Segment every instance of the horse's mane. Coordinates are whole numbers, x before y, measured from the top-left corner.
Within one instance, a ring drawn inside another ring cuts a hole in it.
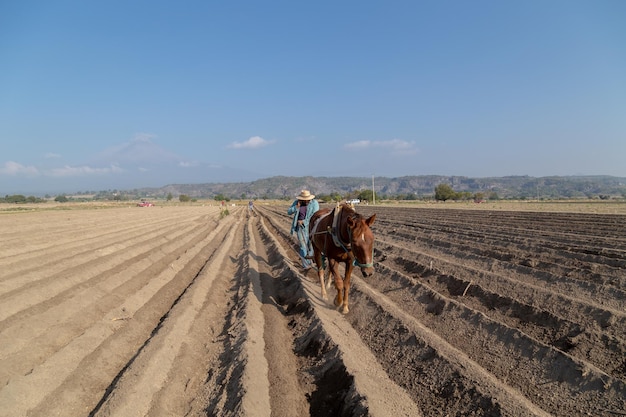
[[[344,202],[345,203],[341,203],[338,205],[342,207],[343,210],[344,208],[348,209],[353,212],[357,212],[356,211],[352,205]]]
[[[350,218],[351,217],[355,222],[358,228],[362,227],[361,226],[361,220],[365,220],[364,216],[357,212],[353,205],[346,203],[341,203],[340,206],[341,206],[341,210],[346,212]]]
[[[356,210],[352,204],[350,204],[343,202],[345,203],[340,203],[339,206],[341,206],[342,210],[344,209],[348,209],[350,212],[357,213]]]

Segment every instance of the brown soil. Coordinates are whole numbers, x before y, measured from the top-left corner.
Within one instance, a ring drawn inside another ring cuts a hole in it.
[[[230,207],[228,216],[215,207],[199,205],[4,212],[0,216],[0,416],[443,416],[626,415],[626,216],[614,214],[361,206],[357,209],[365,215],[376,213],[376,275],[365,280],[355,272],[349,314],[343,315],[321,298],[315,272],[300,270],[285,205],[259,205],[252,216],[245,206]]]

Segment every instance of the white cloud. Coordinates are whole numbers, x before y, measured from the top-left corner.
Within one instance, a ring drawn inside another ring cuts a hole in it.
[[[363,140],[359,141],[346,144],[344,147],[348,149],[366,149],[370,147],[371,147],[373,142],[368,140]]]
[[[344,148],[349,149],[354,149],[358,150],[363,149],[367,149],[380,148],[388,150],[390,153],[395,154],[411,155],[416,153],[420,150],[415,145],[415,141],[407,141],[399,139],[394,139],[386,141],[376,141],[364,140],[352,142],[344,145]]]
[[[255,149],[267,146],[275,142],[276,141],[270,141],[266,140],[259,136],[254,136],[243,142],[235,142],[228,146],[228,148],[237,149]]]
[[[50,152],[49,152],[44,155],[45,160],[46,159],[52,159],[61,158],[61,155],[56,153]]]
[[[49,171],[46,173],[50,176],[57,177],[76,177],[98,175],[104,175],[114,173],[121,173],[125,171],[117,165],[112,165],[108,167],[102,168],[96,168],[88,166],[79,166],[73,167],[67,165],[61,168],[56,168]]]
[[[183,168],[190,168],[198,166],[200,164],[196,161],[182,161],[178,163],[178,167],[179,166]]]
[[[139,132],[141,133],[136,133],[131,141],[134,142],[152,142],[152,140],[158,136],[154,135],[155,134]]]
[[[45,170],[41,170],[33,166],[25,166],[19,163],[13,161],[9,161],[0,167],[0,175],[30,177],[40,176],[53,177],[81,177],[101,175],[114,174],[125,172],[125,170],[114,164],[107,167],[97,168],[85,165],[79,166],[72,166],[66,165],[62,167],[49,169]]]
[[[12,161],[6,161],[3,167],[0,167],[0,174],[4,175],[13,176],[23,175],[24,176],[35,176],[39,175],[39,171],[36,167],[32,166],[25,166],[19,163]]]
[[[383,146],[391,148],[392,151],[396,152],[400,151],[410,153],[415,153],[419,150],[415,145],[415,141],[406,141],[398,139],[391,139],[393,140],[382,142]]]

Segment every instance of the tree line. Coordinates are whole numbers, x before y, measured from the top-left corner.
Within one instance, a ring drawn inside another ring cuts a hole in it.
[[[447,184],[440,184],[435,187],[435,200],[440,201],[455,200],[453,201],[468,200],[473,200],[478,203],[487,199],[492,200],[499,200],[497,193],[493,192],[486,194],[482,192],[471,193],[466,191],[458,192],[453,190],[451,186]]]
[[[11,203],[15,204],[32,203],[41,203],[46,201],[45,199],[33,196],[26,196],[19,194],[12,195],[6,195],[2,199],[0,196],[0,203]]]
[[[434,187],[434,194],[420,195],[414,192],[405,194],[401,193],[392,195],[384,193],[375,193],[370,189],[362,189],[345,192],[333,191],[329,193],[315,193],[318,201],[330,203],[354,199],[358,199],[362,202],[369,202],[389,200],[397,201],[418,200],[430,201],[434,200],[439,201],[472,201],[479,202],[489,200],[500,200],[499,195],[494,191],[481,192],[455,191],[448,183],[440,183]],[[129,201],[139,199],[164,199],[169,202],[175,198],[171,191],[165,196],[152,195],[136,190],[131,191],[113,190],[87,193],[69,197],[62,194],[55,197],[53,201],[62,203],[69,202],[106,200],[107,201]],[[53,198],[47,194],[44,198],[16,194],[0,197],[0,203],[22,204],[27,203],[45,203]],[[226,203],[232,200],[273,200],[277,198],[268,196],[257,196],[251,197],[243,193],[237,196],[230,196],[226,193],[218,193],[212,196],[202,197]],[[199,198],[181,193],[176,198],[181,202],[196,202]],[[610,195],[600,194],[599,198],[603,200],[611,199]],[[291,201],[294,197],[281,197],[286,201]],[[527,199],[526,195],[516,197],[518,199]]]

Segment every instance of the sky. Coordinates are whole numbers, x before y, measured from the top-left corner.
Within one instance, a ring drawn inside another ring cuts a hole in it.
[[[626,1],[614,0],[336,1],[128,1],[0,0],[0,195],[157,187],[175,183],[238,182],[277,176],[318,176],[397,177],[415,175],[505,176],[604,175],[626,177]]]

